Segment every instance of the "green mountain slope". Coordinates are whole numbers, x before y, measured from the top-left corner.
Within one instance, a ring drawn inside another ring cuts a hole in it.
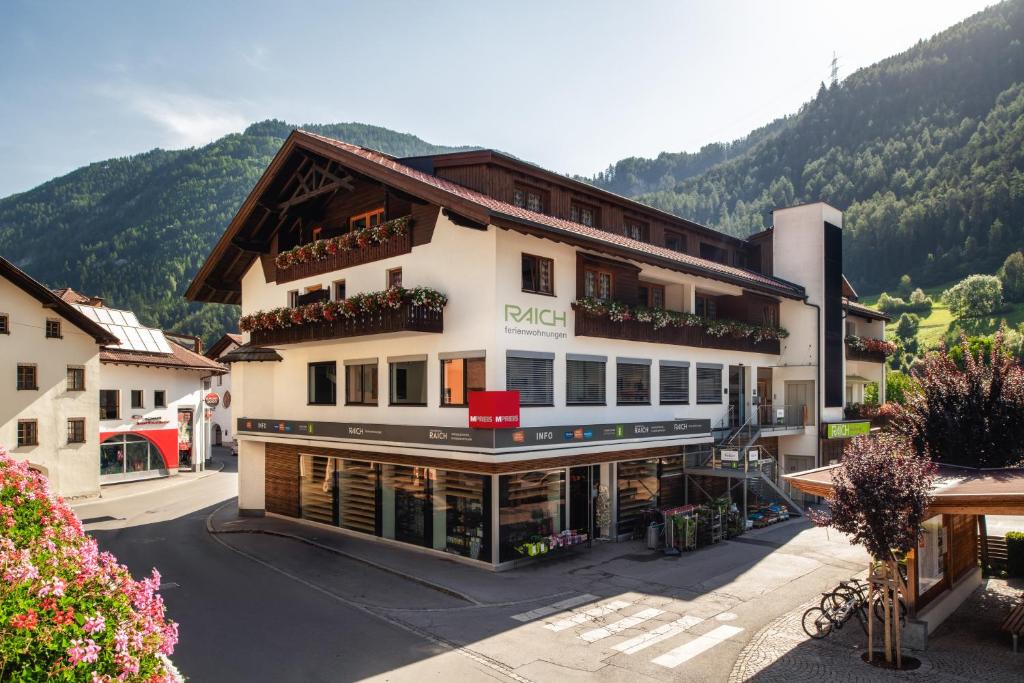
[[[747,149],[704,171],[686,178],[675,169],[665,169],[660,157],[643,164],[632,158],[611,166],[614,172],[592,179],[597,185],[620,191],[636,186],[648,191],[637,198],[674,213],[743,236],[770,226],[770,209],[796,203],[823,200],[846,210],[846,271],[859,291],[868,294],[893,285],[904,272],[921,284],[935,284],[973,272],[992,272],[1024,239],[1024,1],[1014,0],[988,9],[898,55],[854,73],[838,85],[822,90],[794,116],[773,123],[747,139]]]
[[[184,289],[293,126],[277,120],[252,124],[244,133],[229,135],[201,148],[174,151],[156,150],[143,154],[91,164],[23,193],[0,199],[0,253],[52,287],[65,286],[105,298],[112,306],[134,309],[145,323],[210,338],[237,325],[237,310],[229,306],[200,306],[183,300]],[[432,145],[414,136],[362,123],[303,126],[309,130],[400,156],[428,154],[463,149]]]

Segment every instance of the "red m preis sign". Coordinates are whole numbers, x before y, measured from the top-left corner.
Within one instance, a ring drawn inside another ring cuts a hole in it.
[[[518,391],[477,391],[469,393],[469,427],[483,429],[495,429],[518,428],[520,424],[520,396]]]

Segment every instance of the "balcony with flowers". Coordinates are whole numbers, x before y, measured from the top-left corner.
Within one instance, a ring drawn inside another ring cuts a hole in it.
[[[789,335],[784,328],[736,320],[711,318],[659,308],[632,306],[619,302],[587,298],[581,298],[574,302],[576,335],[729,350],[778,355],[780,351],[780,340]]]
[[[285,307],[253,313],[242,317],[239,322],[239,330],[250,333],[251,343],[258,345],[278,345],[398,332],[443,333],[443,310],[447,303],[447,296],[430,288],[421,287],[413,288],[392,287],[382,291],[358,294],[340,301],[316,301],[293,307]]]
[[[850,335],[845,338],[846,360],[851,361],[862,361],[874,363],[884,363],[888,357],[896,352],[896,345],[884,340]]]
[[[275,259],[277,282],[283,283],[397,256],[410,253],[412,248],[412,231],[413,221],[409,215],[375,225],[350,231],[343,234],[303,244],[279,253]]]

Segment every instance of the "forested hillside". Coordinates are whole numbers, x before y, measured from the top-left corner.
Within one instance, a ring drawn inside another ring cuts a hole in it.
[[[229,306],[188,304],[182,296],[184,289],[293,126],[280,121],[265,121],[251,125],[244,133],[229,135],[201,148],[174,151],[156,150],[136,156],[94,163],[23,193],[0,199],[0,253],[51,287],[70,286],[83,292],[104,297],[110,305],[133,309],[146,323],[210,338],[237,326],[237,308]],[[308,130],[401,156],[435,153],[460,149],[429,144],[414,136],[374,126],[353,123],[303,126]]]
[[[776,122],[729,147],[730,159],[703,171],[702,164],[719,151],[710,146],[697,155],[664,155],[652,160],[625,159],[591,181],[614,191],[640,194],[639,199],[674,213],[743,236],[770,226],[770,210],[794,203],[822,200],[846,210],[846,271],[859,291],[869,293],[892,287],[905,272],[920,284],[936,284],[973,272],[992,272],[1024,239],[1024,1],[1016,0],[992,7],[894,57],[858,71],[836,85],[822,90],[795,115]]]

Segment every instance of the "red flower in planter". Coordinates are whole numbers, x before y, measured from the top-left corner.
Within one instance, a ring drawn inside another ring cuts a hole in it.
[[[331,255],[335,255],[338,251],[338,245],[335,240],[329,240],[326,245],[326,252]]]
[[[356,243],[359,248],[366,248],[369,244],[369,240],[367,236],[364,232],[359,232],[356,237]]]
[[[290,317],[291,322],[295,324],[300,324],[303,320],[303,313],[302,309],[297,308],[292,310]]]

